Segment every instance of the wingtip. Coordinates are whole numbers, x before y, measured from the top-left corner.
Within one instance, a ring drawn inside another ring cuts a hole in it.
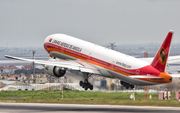
[[[5,58],[8,58],[13,59],[13,57],[8,55],[4,55]]]
[[[6,55],[4,55],[5,58],[6,56],[6,58],[10,56]]]

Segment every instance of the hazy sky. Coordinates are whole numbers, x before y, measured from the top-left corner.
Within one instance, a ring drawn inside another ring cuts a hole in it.
[[[43,47],[43,43],[46,36],[56,33],[61,33],[66,34],[88,41],[102,45],[107,44],[110,42],[116,42],[117,45],[126,44],[149,43],[162,43],[170,28],[175,31],[174,36],[173,43],[180,43],[180,0],[0,0],[0,46],[6,47],[7,45],[10,47],[27,47],[25,46]]]

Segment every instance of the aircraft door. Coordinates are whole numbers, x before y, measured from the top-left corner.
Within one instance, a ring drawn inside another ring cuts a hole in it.
[[[136,75],[139,75],[140,71],[141,70],[136,70]]]

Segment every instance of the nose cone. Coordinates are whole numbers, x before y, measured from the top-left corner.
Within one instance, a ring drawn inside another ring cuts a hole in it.
[[[52,42],[53,38],[52,35],[49,35],[49,36],[45,38],[44,43],[44,49],[49,53],[50,52],[48,48],[49,47],[51,42]]]
[[[161,72],[163,73],[159,73],[161,74],[158,76],[163,78],[163,82],[165,83],[169,83],[172,82],[172,75],[171,77],[168,73],[164,72]]]

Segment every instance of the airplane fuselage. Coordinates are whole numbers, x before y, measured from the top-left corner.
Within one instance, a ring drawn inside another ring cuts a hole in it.
[[[59,58],[64,59],[79,59],[85,61],[94,66],[99,70],[102,76],[113,78],[117,78],[132,84],[135,85],[153,85],[161,83],[169,83],[169,77],[167,73],[163,73],[153,67],[147,62],[144,61],[125,54],[112,50],[98,45],[85,41],[66,35],[62,34],[54,34],[47,37],[44,42],[44,47],[46,51],[50,54],[50,56]],[[131,75],[152,75],[156,76],[165,75],[167,76],[166,79],[151,79],[147,78],[135,79],[129,77],[127,77]]]

